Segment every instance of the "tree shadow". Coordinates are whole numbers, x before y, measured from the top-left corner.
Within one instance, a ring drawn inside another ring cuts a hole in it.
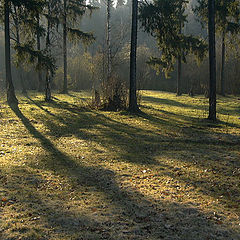
[[[142,100],[150,103],[155,103],[159,104],[172,106],[177,107],[185,108],[198,109],[196,108],[204,110],[205,109],[204,106],[197,106],[197,108],[193,105],[188,104],[179,102],[180,101],[171,100],[173,99],[167,99],[155,97],[149,96],[144,96],[143,95]]]
[[[214,216],[208,216],[201,212],[198,208],[191,205],[177,203],[173,201],[161,200],[157,200],[143,194],[137,189],[132,186],[120,182],[116,173],[109,169],[99,166],[86,166],[81,161],[77,161],[59,150],[54,144],[35,128],[32,124],[23,114],[18,107],[12,107],[12,109],[32,136],[38,140],[43,148],[48,154],[44,156],[35,156],[45,163],[44,170],[50,170],[58,176],[63,176],[68,179],[72,189],[77,189],[81,187],[87,187],[94,194],[100,192],[105,196],[105,200],[110,213],[104,217],[109,221],[102,221],[96,214],[101,214],[102,210],[97,208],[95,215],[88,214],[86,217],[76,216],[80,212],[71,213],[62,207],[51,209],[52,205],[46,204],[49,199],[43,202],[42,197],[35,192],[38,205],[43,205],[43,208],[48,208],[51,214],[44,216],[46,223],[45,228],[56,227],[50,231],[56,234],[57,232],[68,235],[75,234],[77,240],[82,237],[83,231],[96,231],[95,239],[145,239],[188,240],[213,239],[217,240],[230,239],[236,239],[240,235],[224,225],[219,225]],[[25,185],[29,184],[33,181],[27,181]],[[36,170],[42,166],[36,165]],[[46,239],[52,239],[50,234]],[[88,236],[84,239],[94,239]],[[111,215],[117,216],[113,219]],[[94,216],[97,220],[93,220]],[[28,207],[32,208],[29,204]]]

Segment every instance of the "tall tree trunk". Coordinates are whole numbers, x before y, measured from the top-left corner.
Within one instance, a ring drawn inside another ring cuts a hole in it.
[[[67,5],[66,0],[64,0],[64,12],[63,29],[63,52],[64,68],[64,76],[63,89],[62,93],[66,94],[68,92],[68,88],[67,84],[68,86],[67,77],[67,15],[66,11]]]
[[[225,77],[224,79],[225,75],[224,77],[225,73],[225,33],[223,30],[222,37],[222,55],[221,70],[221,77],[220,75],[221,81],[221,95],[224,96],[225,96]]]
[[[208,119],[214,121],[216,121],[216,56],[215,37],[215,0],[208,0],[208,10],[209,14],[208,18],[209,18],[208,24],[209,40],[209,66],[210,72],[209,91],[209,114]]]
[[[108,82],[111,77],[111,21],[110,23],[111,19],[111,8],[112,2],[111,0],[107,0],[107,65],[108,63],[107,68],[107,81],[108,79]]]
[[[7,97],[7,102],[10,104],[18,104],[18,101],[15,94],[14,86],[12,81],[11,64],[10,44],[10,37],[9,18],[9,12],[10,2],[9,0],[5,0],[4,5],[4,12],[5,36],[5,61],[6,75],[6,79]]]
[[[177,73],[178,71],[177,80],[177,96],[181,96],[182,94],[181,78],[182,68],[182,64],[181,55],[179,55],[178,58],[178,68]],[[182,25],[180,21],[179,26],[179,34],[183,33],[182,32]]]
[[[51,76],[50,69],[47,69],[46,73],[45,90],[45,101],[47,102],[51,101],[51,89],[50,82]],[[50,52],[50,20],[48,19],[47,27],[46,44],[46,50],[49,54]],[[49,9],[48,10],[49,12]]]
[[[137,96],[136,92],[137,88],[136,83],[136,63],[137,43],[137,39],[138,19],[138,0],[132,0],[132,22],[131,39],[131,43],[130,62],[130,78],[129,105],[129,111],[134,112],[140,111],[139,110],[137,103]]]
[[[182,64],[181,57],[178,57],[178,69],[177,84],[177,96],[181,96],[182,94],[181,78]]]
[[[39,70],[38,73],[38,92],[43,92],[44,90],[44,86],[42,74],[41,70]],[[41,40],[39,32],[37,32],[37,50],[40,51],[41,51]],[[37,18],[37,23],[39,27],[40,25],[40,18],[38,13]],[[40,63],[40,58],[38,58],[38,63]]]

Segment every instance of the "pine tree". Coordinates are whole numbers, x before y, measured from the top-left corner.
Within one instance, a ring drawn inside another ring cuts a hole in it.
[[[20,6],[13,6],[12,9],[11,13],[11,17],[13,21],[13,27],[15,31],[12,30],[13,33],[14,31],[15,38],[14,40],[16,41],[16,45],[20,45],[21,43],[20,34],[21,36],[21,26],[23,21],[24,23],[25,14],[22,7]],[[21,63],[22,62],[17,62],[18,73],[18,77],[19,76],[22,88],[22,93],[25,94],[27,93],[24,80],[22,71],[23,67]],[[12,39],[14,38],[12,37],[11,37]]]
[[[197,37],[190,35],[186,35],[182,32],[182,28],[187,21],[187,17],[185,13],[185,7],[188,2],[187,0],[153,0],[153,2],[142,2],[140,6],[140,14],[139,16],[142,26],[146,32],[150,33],[157,41],[158,47],[161,53],[161,57],[153,57],[149,60],[149,64],[151,64],[158,72],[161,67],[163,71],[167,77],[170,72],[174,70],[175,62],[178,61],[178,71],[177,94],[181,95],[182,91],[181,86],[181,68],[182,62],[186,63],[186,59],[187,55],[192,54],[196,56],[198,60],[203,60],[206,50],[206,45],[203,40]]]
[[[224,97],[225,93],[225,64],[226,38],[227,34],[231,34],[232,37],[236,37],[240,30],[239,18],[240,16],[240,2],[237,0],[215,0],[215,6],[216,28],[216,33],[221,36],[221,65],[220,80],[221,90],[220,92]],[[195,14],[197,15],[203,26],[208,22],[208,0],[198,0],[197,5],[194,9]]]
[[[67,72],[67,37],[72,43],[76,43],[80,41],[82,41],[86,46],[86,44],[90,44],[95,39],[92,33],[88,33],[84,32],[77,28],[76,27],[77,24],[82,17],[86,12],[88,9],[90,12],[95,9],[95,7],[88,5],[82,0],[81,1],[75,0],[63,0],[63,4],[62,9],[60,7],[59,14],[59,18],[62,24],[63,30],[63,57],[64,73],[63,88],[62,93],[67,93],[68,91]]]
[[[6,74],[6,78],[7,98],[7,102],[11,105],[17,105],[18,103],[18,101],[16,97],[13,83],[12,79],[11,64],[11,58],[10,47],[11,49],[10,42],[10,26],[9,17],[10,13],[11,1],[9,0],[5,0],[4,3],[4,23],[5,43],[5,56]]]

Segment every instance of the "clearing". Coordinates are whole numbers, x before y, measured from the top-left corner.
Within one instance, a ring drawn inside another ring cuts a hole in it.
[[[90,96],[85,92],[72,92],[68,95],[54,94],[54,102],[45,103],[42,96],[35,92],[29,92],[27,96],[18,95],[20,103],[18,109],[12,109],[1,100],[0,104],[0,240],[94,240],[101,239],[128,240],[132,239],[171,240],[240,240],[240,98],[231,96],[218,98],[218,117],[220,121],[216,124],[206,121],[208,106],[208,100],[201,96],[191,98],[185,95],[177,98],[174,94],[154,91],[144,91],[141,104],[142,115],[130,115],[125,112],[103,112],[90,109],[87,103]]]

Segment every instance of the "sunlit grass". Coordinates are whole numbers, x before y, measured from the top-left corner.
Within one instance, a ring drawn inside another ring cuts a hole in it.
[[[190,97],[186,95],[177,98],[175,94],[153,91],[144,91],[142,94],[141,109],[144,113],[137,115],[130,115],[126,112],[101,112],[89,108],[90,94],[86,92],[71,92],[70,95],[54,94],[53,102],[45,104],[43,95],[31,91],[27,96],[17,96],[20,100],[19,109],[11,109],[2,101],[0,105],[0,122],[1,126],[0,141],[0,239],[64,239],[167,239],[171,240],[214,239],[240,239],[240,101],[238,97],[218,98],[218,122],[214,124],[206,120],[208,113],[208,100],[202,96]]]

